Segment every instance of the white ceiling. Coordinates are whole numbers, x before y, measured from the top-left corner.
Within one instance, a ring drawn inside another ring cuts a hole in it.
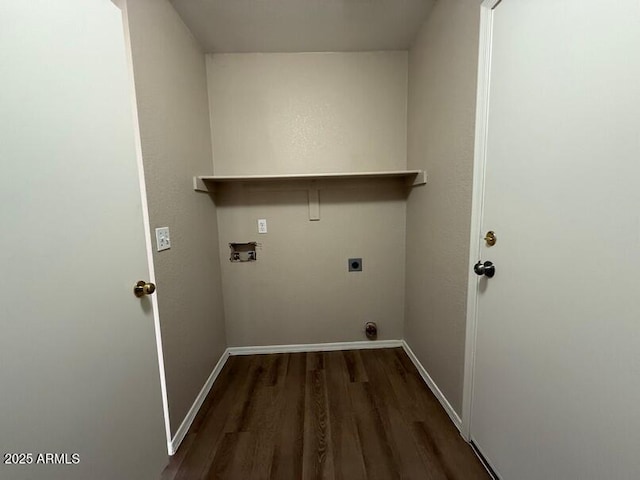
[[[242,52],[294,52],[339,51],[400,50],[408,49],[429,12],[435,0],[171,0],[172,4],[207,52],[229,53]]]

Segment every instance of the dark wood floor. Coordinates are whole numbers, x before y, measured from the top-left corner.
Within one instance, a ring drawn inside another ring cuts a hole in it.
[[[371,479],[485,479],[490,478],[470,448],[463,440],[439,403],[422,381],[416,369],[401,348],[390,349],[242,356],[231,357],[218,378],[180,448],[163,474],[162,480],[207,479],[257,480],[262,479],[343,479],[348,480]]]

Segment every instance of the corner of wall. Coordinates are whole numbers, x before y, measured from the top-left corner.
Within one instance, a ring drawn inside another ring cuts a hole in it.
[[[209,128],[211,143],[211,171],[203,173],[203,175],[209,174],[216,175],[216,157],[215,153],[216,151],[213,132],[214,121],[213,112],[215,106],[213,102],[213,98],[211,86],[211,78],[213,74],[211,63],[213,54],[209,53],[204,53],[205,63],[205,74],[207,81],[207,100],[209,119]]]
[[[439,0],[434,6],[409,53],[409,85],[407,141],[408,167],[428,170],[430,180],[427,185],[413,190],[407,202],[407,245],[405,319],[405,339],[455,411],[461,413],[464,369],[467,281],[472,184],[476,81],[480,3],[474,0]]]

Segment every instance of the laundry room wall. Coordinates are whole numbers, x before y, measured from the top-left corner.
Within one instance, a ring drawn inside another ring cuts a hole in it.
[[[466,311],[471,203],[480,2],[473,0],[438,0],[409,53],[408,169],[427,169],[429,176],[429,185],[412,190],[407,203],[406,311],[405,339],[455,410],[461,414],[464,366]]]
[[[408,190],[401,181],[360,181],[339,182],[323,181],[320,185],[320,221],[309,221],[307,183],[291,182],[218,187],[216,194],[227,335],[229,346],[311,343],[364,340],[364,322],[377,321],[380,339],[402,339],[404,292],[405,201]],[[366,52],[356,53],[219,54],[208,55],[208,77],[215,175],[236,175],[353,172],[406,169],[407,52]],[[228,242],[259,241],[257,262],[230,263]],[[351,257],[363,258],[363,272],[348,272],[347,261]],[[257,234],[257,219],[267,219],[268,234]]]

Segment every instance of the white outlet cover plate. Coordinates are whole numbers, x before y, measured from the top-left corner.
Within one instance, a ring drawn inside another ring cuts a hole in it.
[[[169,227],[161,227],[155,229],[156,239],[157,251],[161,251],[165,250],[170,249],[171,245]]]
[[[258,219],[257,224],[258,222],[258,233],[261,234],[266,234],[267,232],[267,220],[265,219]]]

